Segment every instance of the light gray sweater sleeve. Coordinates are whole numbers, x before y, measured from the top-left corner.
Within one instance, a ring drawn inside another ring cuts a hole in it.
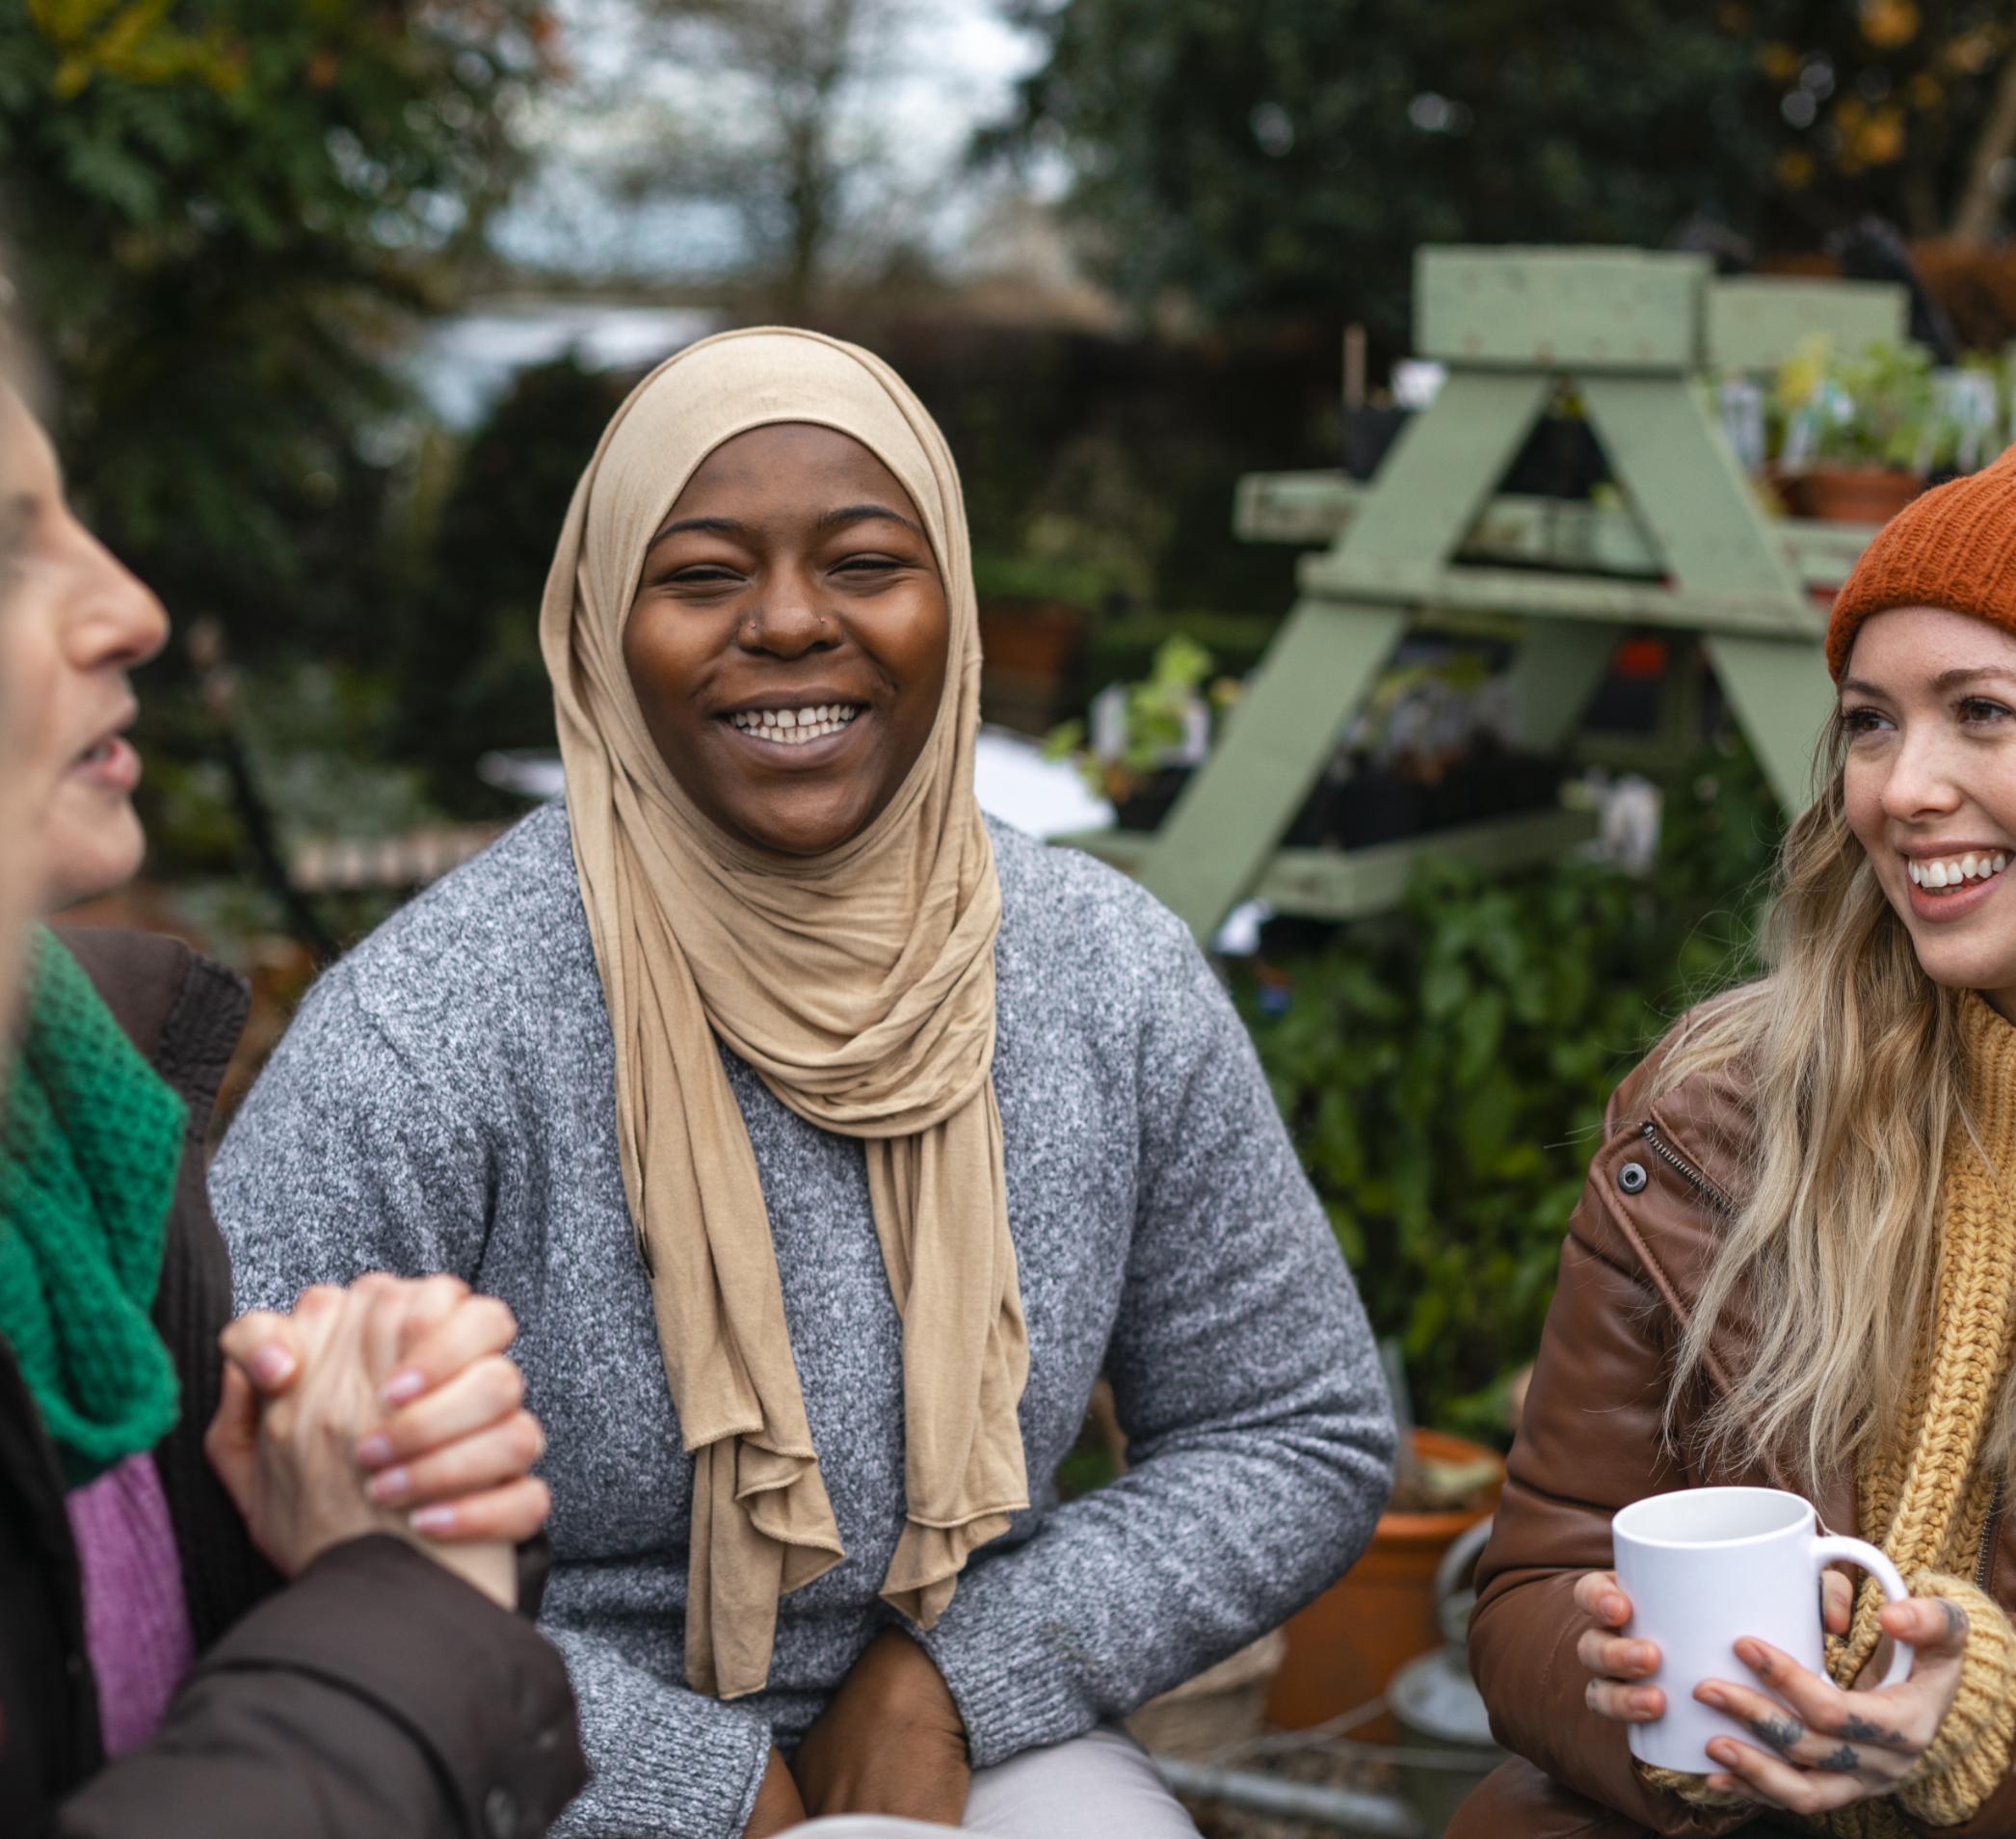
[[[465,1057],[450,1043],[438,1060],[407,1054],[358,1000],[350,976],[340,967],[314,988],[232,1126],[210,1174],[214,1208],[232,1254],[236,1306],[287,1308],[311,1282],[346,1283],[371,1268],[410,1273],[444,1270],[476,1282],[497,1190],[517,1179],[510,1132],[480,1121],[505,1113],[487,1104],[483,1056]],[[568,1662],[593,1777],[554,1830],[567,1839],[633,1839],[640,1833],[710,1839],[740,1832],[752,1809],[773,1739],[764,1719],[655,1677],[591,1634],[546,1628]]]
[[[312,989],[230,1127],[209,1173],[213,1209],[231,1254],[235,1308],[290,1309],[302,1290],[316,1283],[347,1284],[365,1271],[449,1272],[473,1283],[481,1260],[497,1172],[488,1135],[429,1068],[404,1053],[357,999],[352,976],[340,966]]]
[[[1159,962],[1148,968],[1154,993],[1140,1039],[1140,1203],[1122,1300],[1105,1361],[1133,1466],[1126,1477],[1051,1513],[1025,1544],[975,1557],[938,1626],[921,1639],[961,1706],[975,1767],[1073,1736],[1166,1690],[1284,1620],[1343,1573],[1367,1543],[1390,1488],[1394,1434],[1370,1333],[1325,1216],[1300,1169],[1245,1029],[1187,935],[1160,912]]]
[[[548,1629],[547,1634],[564,1656],[575,1693],[592,1779],[554,1828],[553,1839],[632,1839],[643,1833],[707,1839],[742,1832],[753,1811],[772,1746],[771,1730],[760,1717],[665,1684],[648,1670],[626,1662],[610,1642],[583,1631]]]

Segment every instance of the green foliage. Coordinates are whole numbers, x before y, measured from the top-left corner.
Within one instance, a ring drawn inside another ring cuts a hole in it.
[[[1446,861],[1426,867],[1398,910],[1340,929],[1320,944],[1242,966],[1234,983],[1275,1094],[1355,1272],[1377,1332],[1401,1336],[1421,1420],[1479,1435],[1501,1429],[1502,1381],[1534,1354],[1562,1239],[1612,1088],[1686,1001],[1743,972],[1779,817],[1754,762],[1736,740],[1724,740],[1668,790],[1660,861],[1645,879],[1586,862],[1493,881]]]
[[[1736,99],[1744,73],[1742,50],[1702,9],[1611,0],[1071,0],[1063,8],[1024,7],[1024,21],[1050,35],[1049,61],[1023,85],[1023,131],[1058,134],[1079,169],[1073,205],[1095,228],[1109,278],[1139,301],[1178,286],[1208,313],[1316,309],[1366,317],[1392,337],[1403,336],[1411,252],[1419,242],[1658,242],[1688,210],[1744,194],[1762,147]]]
[[[1870,463],[1923,471],[1932,459],[1936,435],[1930,354],[1922,346],[1873,342],[1856,355],[1836,353],[1823,336],[1807,340],[1780,368],[1771,401],[1785,418],[1782,450],[1788,461],[1813,459]]]
[[[383,539],[385,470],[370,454],[369,430],[402,400],[384,360],[394,316],[423,302],[429,267],[473,234],[515,171],[500,110],[535,72],[540,16],[529,0],[482,7],[365,4],[365,0],[41,0],[0,13],[0,202],[27,306],[56,373],[56,433],[79,507],[181,616],[219,615],[239,651],[359,649],[395,598],[396,562]]]
[[[1089,635],[1082,674],[1087,692],[1094,694],[1115,681],[1136,681],[1152,672],[1155,652],[1173,636],[1180,634],[1206,647],[1226,674],[1241,680],[1259,664],[1279,627],[1287,602],[1285,598],[1281,610],[1271,614],[1227,614],[1193,610],[1138,614],[1100,621]]]
[[[413,615],[401,640],[396,747],[399,757],[422,763],[435,799],[451,810],[470,815],[516,812],[523,803],[484,786],[474,776],[474,761],[487,749],[554,745],[552,693],[537,642],[539,607],[553,550],[574,487],[607,421],[626,391],[621,380],[582,370],[571,356],[523,372],[468,442],[435,526]]]
[[[1871,208],[1923,236],[1941,232],[1990,101],[2006,28],[1987,0],[1854,7],[1838,0],[1773,0],[1708,6],[1697,0],[1019,0],[1014,16],[1048,39],[1048,62],[1022,84],[1021,115],[998,145],[1064,150],[1077,173],[1072,202],[1110,280],[1144,306],[1174,287],[1210,317],[1310,312],[1366,321],[1391,348],[1404,341],[1411,253],[1420,242],[1661,243],[1696,212],[1769,247],[1807,247]]]
[[[1118,754],[1082,753],[1087,737],[1086,723],[1074,718],[1054,727],[1046,738],[1044,752],[1047,759],[1060,760],[1075,756],[1080,776],[1094,795],[1121,799],[1160,767],[1180,760],[1194,708],[1222,711],[1237,702],[1243,685],[1228,677],[1204,687],[1217,661],[1189,632],[1180,629],[1165,638],[1154,651],[1145,679],[1125,685],[1124,721]]]
[[[1213,664],[1211,654],[1186,634],[1173,635],[1156,651],[1148,679],[1127,687],[1126,737],[1120,762],[1134,772],[1146,773],[1160,764],[1166,753],[1183,743],[1189,710]]]

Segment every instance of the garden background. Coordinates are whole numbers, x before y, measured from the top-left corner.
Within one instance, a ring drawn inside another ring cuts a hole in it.
[[[1962,0],[28,0],[0,16],[0,226],[73,496],[88,520],[169,603],[177,639],[141,678],[149,867],[119,911],[195,936],[252,974],[262,1004],[249,1053],[268,1047],[314,967],[384,914],[402,888],[301,872],[308,854],[507,820],[526,804],[477,763],[553,737],[533,624],[552,541],[573,478],[636,369],[577,346],[516,367],[459,419],[428,393],[440,333],[502,303],[687,317],[703,328],[783,318],[858,339],[894,361],[939,416],[965,471],[980,593],[1000,631],[1039,615],[1069,625],[1070,657],[1038,700],[1000,680],[990,714],[1026,728],[1071,717],[1182,632],[1234,678],[1256,660],[1291,598],[1294,550],[1237,543],[1230,505],[1242,472],[1338,464],[1342,328],[1363,326],[1374,380],[1406,355],[1411,251],[1421,241],[1621,243],[1705,249],[1726,269],[1870,273],[1915,263],[1922,334],[1998,355],[2016,333],[2016,270],[2003,207],[2016,185],[2016,12]],[[1584,861],[1492,882],[1435,868],[1396,912],[1340,929],[1276,921],[1229,973],[1380,1331],[1401,1337],[1423,1421],[1501,1436],[1503,1381],[1534,1349],[1562,1230],[1610,1087],[1689,995],[1741,972],[1780,813],[1710,694],[1683,757],[1658,766],[1665,821],[1650,866]],[[995,70],[960,113],[923,105],[953,44],[978,36]]]

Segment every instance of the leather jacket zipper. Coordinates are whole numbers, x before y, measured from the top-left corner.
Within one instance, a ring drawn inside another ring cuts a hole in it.
[[[1649,1119],[1640,1125],[1640,1133],[1651,1150],[1721,1211],[1733,1215],[1737,1210],[1724,1194],[1680,1156],[1661,1136]],[[2001,1520],[2004,1507],[2004,1480],[1998,1479],[1981,1533],[1974,1581],[1976,1587],[1986,1591]]]
[[[1737,1211],[1724,1194],[1687,1162],[1660,1136],[1655,1124],[1648,1119],[1640,1125],[1640,1133],[1650,1149],[1721,1211],[1732,1215]]]
[[[1986,1591],[1992,1567],[1995,1543],[2003,1507],[2004,1485],[2003,1479],[1998,1479],[1983,1528],[1975,1578],[1976,1587]]]

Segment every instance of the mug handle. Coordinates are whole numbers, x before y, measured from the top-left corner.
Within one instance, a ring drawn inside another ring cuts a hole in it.
[[[1840,1535],[1822,1535],[1812,1540],[1811,1551],[1817,1571],[1835,1559],[1846,1559],[1868,1572],[1880,1584],[1888,1601],[1894,1603],[1908,1600],[1909,1593],[1896,1566],[1877,1548],[1862,1540]],[[1908,1644],[1893,1640],[1893,1661],[1878,1689],[1897,1685],[1907,1677],[1915,1659],[1914,1649]]]

